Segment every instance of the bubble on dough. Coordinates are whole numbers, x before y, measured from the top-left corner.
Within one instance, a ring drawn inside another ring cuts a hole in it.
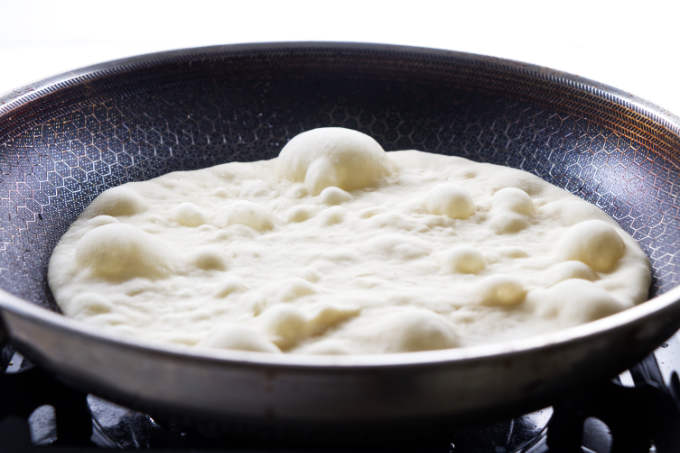
[[[341,323],[358,315],[360,311],[360,308],[349,306],[344,306],[324,305],[317,312],[308,322],[307,328],[309,335],[319,335],[321,334],[330,328],[334,327]]]
[[[219,189],[214,190],[212,194],[216,197],[219,198],[227,198],[231,195],[230,194],[226,189],[222,188],[217,188]]]
[[[241,200],[230,205],[227,209],[227,223],[231,225],[238,224],[247,226],[257,231],[263,232],[272,229],[274,225],[272,216],[262,207],[255,203]]]
[[[460,345],[459,336],[454,325],[441,316],[431,311],[419,308],[405,308],[393,313],[387,314],[375,328],[379,330],[379,340],[385,341],[385,352],[408,352],[453,348]]]
[[[203,233],[210,233],[215,232],[220,230],[215,225],[209,224],[204,224],[197,227],[197,230]]]
[[[360,261],[360,257],[355,251],[350,248],[340,247],[336,247],[334,248],[330,248],[321,252],[318,256],[318,260],[329,261],[335,264],[339,263],[348,264],[354,263]]]
[[[368,223],[373,227],[377,228],[398,229],[396,230],[412,231],[418,229],[422,224],[418,221],[412,219],[398,212],[387,212],[385,213],[378,213],[371,217],[368,217]]]
[[[320,194],[320,198],[322,202],[327,205],[336,205],[344,203],[348,201],[352,200],[352,195],[345,191],[337,187],[331,186],[323,189]]]
[[[526,294],[526,290],[520,281],[512,277],[503,275],[493,275],[485,278],[479,285],[479,292],[481,296],[481,302],[483,305],[496,306],[502,306],[509,307],[519,305],[524,301]]]
[[[308,281],[301,278],[295,278],[281,284],[281,289],[279,293],[279,298],[283,301],[289,302],[317,292],[316,288]]]
[[[213,331],[210,335],[197,345],[210,348],[237,350],[246,351],[276,353],[282,352],[272,342],[268,341],[265,335],[252,328],[240,325],[229,324],[220,326]]]
[[[126,289],[125,294],[128,296],[133,296],[144,293],[144,292],[153,291],[155,285],[153,285],[151,281],[147,280],[138,279],[133,281],[126,284]]]
[[[205,216],[197,206],[192,203],[186,202],[179,205],[173,209],[173,216],[180,225],[191,227],[196,227],[205,223]]]
[[[306,269],[303,273],[302,278],[303,278],[308,281],[314,283],[318,282],[321,278],[321,275],[313,269]]]
[[[345,190],[355,190],[378,185],[389,172],[388,163],[384,150],[373,138],[360,132],[348,129],[331,127],[314,129],[301,133],[294,137],[284,146],[277,160],[278,171],[281,177],[290,180],[300,182],[304,181],[305,187],[313,194],[319,194],[325,187],[336,186]]]
[[[516,187],[507,187],[501,189],[494,194],[492,200],[493,209],[498,209],[510,211],[520,214],[527,215],[532,215],[534,212],[534,206],[532,200],[526,192]]]
[[[230,241],[246,239],[252,239],[256,237],[258,232],[252,228],[246,225],[240,224],[230,224],[228,230],[217,231],[216,239],[223,241]]]
[[[268,309],[261,315],[265,329],[270,336],[272,342],[283,350],[289,349],[294,346],[306,336],[307,322],[303,314],[297,309],[291,306],[279,304]]]
[[[248,287],[239,280],[232,278],[230,278],[220,284],[216,293],[216,297],[223,298],[227,297],[233,293],[235,293],[247,291]]]
[[[513,258],[515,259],[528,257],[529,255],[524,249],[517,247],[502,247],[497,250],[498,254],[503,257]]]
[[[361,210],[358,214],[358,217],[364,219],[369,219],[383,212],[382,210],[375,207],[372,207]]]
[[[444,261],[445,269],[449,272],[471,274],[476,274],[482,271],[486,266],[486,262],[484,256],[475,248],[468,246],[458,246],[447,252],[444,257]]]
[[[314,215],[316,210],[315,206],[307,205],[303,205],[301,206],[297,206],[289,210],[286,216],[287,222],[292,223],[298,223],[306,221]]]
[[[196,253],[192,261],[195,266],[201,269],[206,270],[223,270],[227,268],[226,263],[224,257],[219,254],[213,250],[205,249],[207,250],[202,250]]]
[[[427,243],[423,241],[404,235],[398,234],[385,234],[369,241],[366,245],[367,250],[389,259],[393,259],[401,261],[407,261],[419,258],[429,254],[431,251]]]
[[[113,223],[96,228],[86,233],[78,242],[76,248],[76,258],[78,263],[91,269],[93,274],[106,279],[121,280],[137,277],[158,278],[166,276],[170,273],[169,264],[172,260],[167,255],[168,247],[155,237],[133,226],[120,223]]]
[[[307,189],[303,184],[295,183],[297,184],[293,184],[291,188],[285,193],[289,197],[298,199],[306,196],[309,194]]]
[[[570,227],[561,239],[557,249],[558,255],[561,259],[582,261],[597,272],[609,272],[614,269],[625,252],[625,244],[613,226],[601,220],[586,220]]]
[[[101,215],[107,215],[115,217],[122,216],[131,216],[142,212],[146,210],[147,206],[143,199],[134,191],[124,186],[120,186],[105,191],[98,196],[87,208],[87,212],[90,216]]]
[[[470,194],[465,190],[451,183],[444,183],[436,186],[428,193],[425,202],[425,207],[429,213],[440,215],[446,215],[452,218],[461,219],[465,219],[473,215],[476,208],[473,200]]]
[[[578,261],[566,261],[556,264],[547,269],[543,278],[549,287],[559,282],[571,279],[582,279],[592,281],[598,278],[596,274],[592,269],[582,262]]]
[[[322,225],[326,226],[330,226],[342,223],[345,219],[347,212],[345,209],[338,206],[335,206],[324,210],[320,215],[320,221]]]
[[[495,212],[489,221],[489,226],[496,234],[509,234],[516,233],[523,230],[529,226],[529,223],[526,216],[508,211]]]
[[[560,282],[545,290],[539,291],[537,303],[539,316],[552,317],[557,316],[564,325],[574,325],[589,322],[619,312],[627,307],[605,290],[592,282],[580,279],[570,279]]]

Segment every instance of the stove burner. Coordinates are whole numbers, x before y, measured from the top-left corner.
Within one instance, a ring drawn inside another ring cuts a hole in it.
[[[576,452],[647,453],[654,444],[657,453],[680,452],[680,378],[673,372],[667,388],[654,356],[650,356],[630,370],[635,387],[626,386],[618,382],[608,382],[568,396],[550,408],[499,423],[453,428],[446,443],[427,432],[422,433],[416,443],[403,443],[396,446],[403,451],[409,450],[448,453],[471,452],[510,453],[571,453]],[[89,452],[103,448],[172,450],[187,449],[242,448],[244,444],[237,436],[230,436],[228,427],[222,426],[208,432],[195,429],[182,429],[172,425],[160,423],[147,415],[124,408],[91,395],[86,395],[67,387],[48,373],[31,365],[6,347],[0,356],[0,369],[7,370],[0,377],[0,438],[4,447],[29,447],[33,445],[65,446],[83,448]],[[265,442],[259,448],[272,451],[281,445]]]
[[[554,405],[554,413],[548,425],[547,444],[552,452],[570,452],[579,451],[584,425],[588,418],[595,418],[606,424],[611,434],[611,445],[610,453],[648,453],[654,444],[657,452],[680,452],[680,443],[677,438],[678,416],[678,397],[671,397],[668,393],[652,384],[644,384],[633,387],[625,387],[615,383],[607,383]],[[675,373],[672,385],[678,387],[678,377]]]
[[[32,366],[30,369],[0,374],[0,386],[2,405],[0,409],[0,421],[10,416],[17,417],[26,420],[40,407],[47,405],[53,407],[56,415],[55,424],[57,435],[53,445],[62,446],[81,446],[90,444],[91,428],[91,416],[83,394],[66,386],[38,368]],[[11,433],[3,423],[4,430]]]

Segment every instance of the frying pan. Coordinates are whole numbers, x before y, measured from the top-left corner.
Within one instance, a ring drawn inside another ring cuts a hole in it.
[[[521,412],[541,407],[565,391],[614,375],[637,362],[677,330],[680,319],[680,118],[614,88],[549,69],[493,58],[439,50],[379,45],[332,43],[283,43],[211,47],[160,53],[100,64],[36,83],[0,98],[0,312],[4,333],[19,351],[69,384],[138,409],[269,423],[385,422],[443,416],[458,419]],[[60,315],[46,284],[46,265],[54,244],[86,205],[103,190],[128,181],[148,179],[170,171],[194,169],[236,160],[248,161],[275,157],[287,140],[301,131],[322,126],[340,126],[361,130],[376,138],[386,150],[416,149],[465,157],[525,169],[596,204],[616,219],[641,245],[652,261],[653,274],[652,299],[630,310],[584,325],[536,337],[470,348],[374,356],[334,357],[281,356],[230,351],[207,352],[112,337]]]

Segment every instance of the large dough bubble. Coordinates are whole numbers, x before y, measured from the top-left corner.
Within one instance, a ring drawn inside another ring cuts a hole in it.
[[[324,188],[334,186],[347,190],[353,190],[376,186],[389,173],[387,160],[383,148],[371,137],[360,132],[343,128],[329,127],[310,130],[293,137],[283,148],[278,158],[278,170],[281,177],[294,181],[303,182],[311,194],[319,194]]]
[[[625,244],[613,226],[601,220],[587,220],[571,227],[562,239],[559,245],[558,252],[561,258],[569,260],[579,260],[598,272],[609,272],[614,269],[625,252]]]
[[[98,227],[86,233],[79,241],[76,248],[76,259],[82,265],[90,268],[93,274],[106,279],[121,280],[137,277],[156,278],[165,276],[169,273],[166,247],[158,239],[136,227],[119,223],[113,223]]]

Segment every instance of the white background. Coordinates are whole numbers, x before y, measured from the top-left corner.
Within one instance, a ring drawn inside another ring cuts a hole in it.
[[[122,0],[106,2],[92,1],[22,1],[0,0],[0,93],[57,73],[116,58],[168,49],[230,43],[295,40],[356,41],[414,45],[465,51],[525,61],[567,71],[617,87],[653,102],[680,115],[680,13],[679,1],[600,2],[592,1],[493,2],[489,1],[439,2],[418,0],[385,2],[365,0],[321,1],[186,1]]]

